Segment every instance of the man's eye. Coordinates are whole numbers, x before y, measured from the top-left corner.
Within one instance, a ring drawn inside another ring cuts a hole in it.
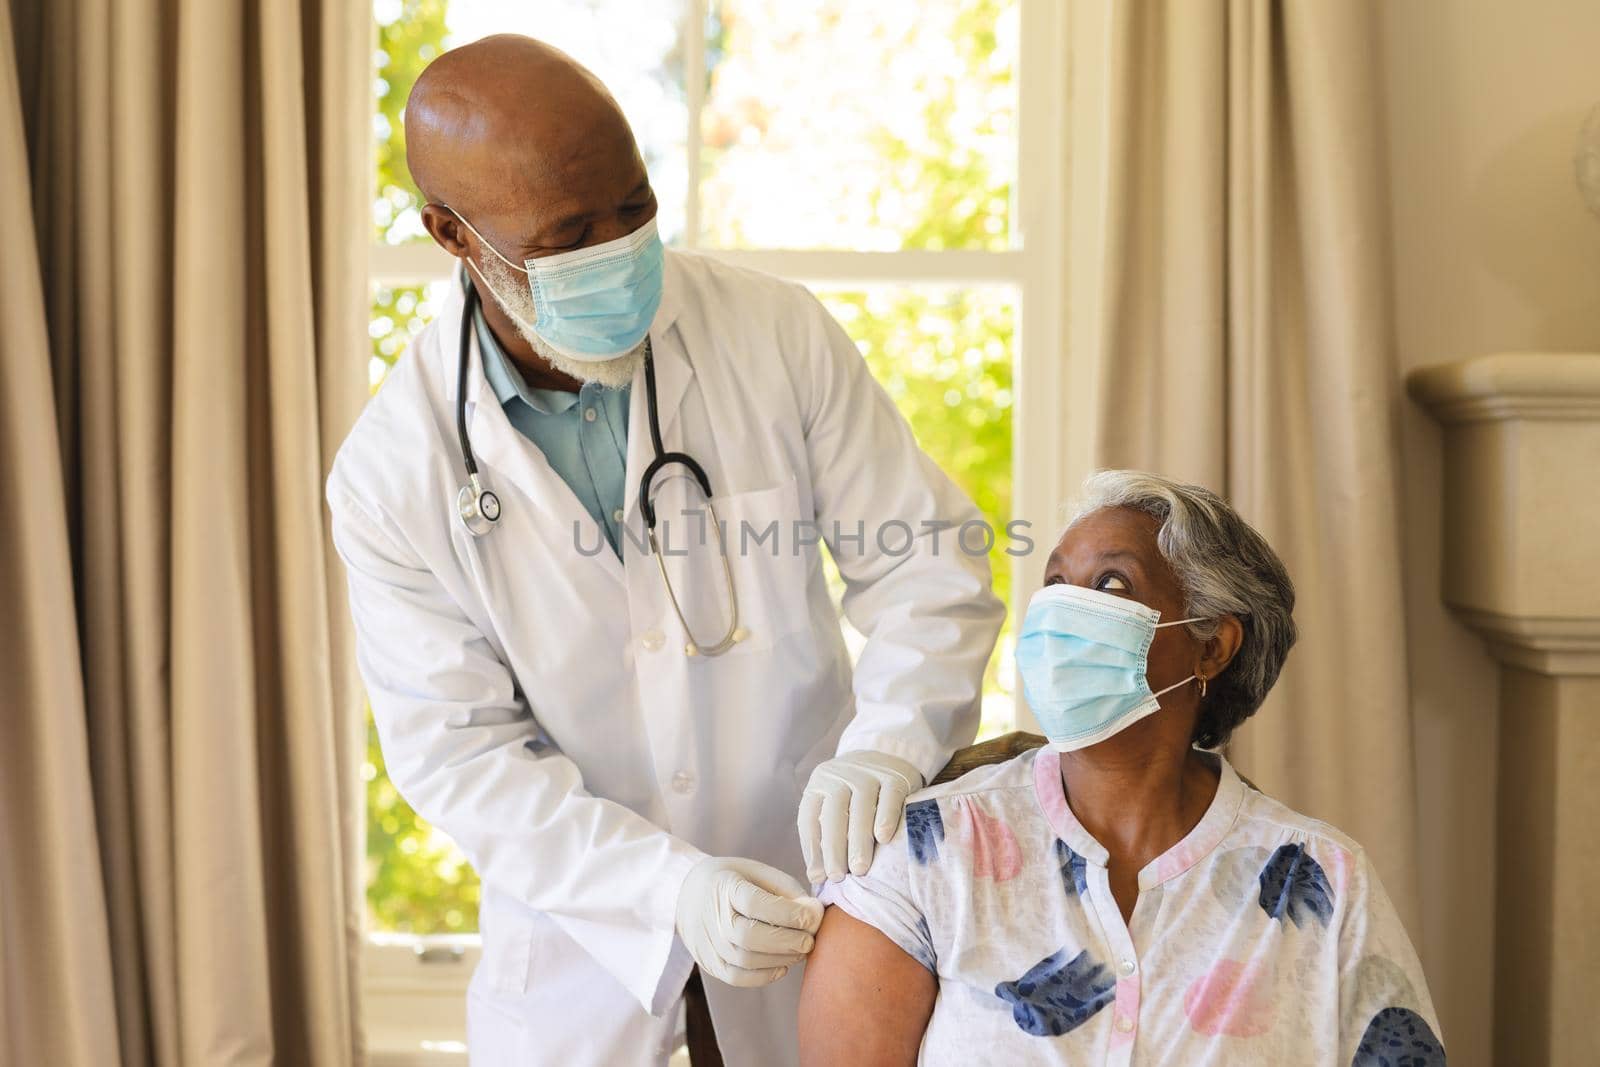
[[[585,226],[573,231],[566,231],[551,238],[543,245],[546,254],[554,254],[559,252],[572,250],[582,245],[589,232],[589,228]]]
[[[1108,574],[1100,577],[1094,586],[1095,590],[1110,592],[1128,592],[1130,587],[1126,580],[1119,575],[1113,574]]]

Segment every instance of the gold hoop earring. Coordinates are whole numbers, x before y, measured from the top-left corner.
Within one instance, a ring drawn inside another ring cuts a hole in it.
[[[1199,684],[1199,695],[1201,699],[1205,699],[1207,692],[1207,679],[1203,677],[1198,678]]]

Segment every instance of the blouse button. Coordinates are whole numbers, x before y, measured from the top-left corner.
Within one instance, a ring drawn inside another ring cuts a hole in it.
[[[588,422],[595,422],[597,418],[597,411],[592,407],[585,409],[583,418]]]
[[[1120,963],[1120,972],[1122,976],[1127,977],[1133,975],[1136,969],[1136,965],[1132,959],[1125,958]]]
[[[1127,1016],[1119,1016],[1116,1021],[1116,1028],[1119,1032],[1126,1033],[1131,1032],[1134,1027],[1134,1023],[1132,1019]]]

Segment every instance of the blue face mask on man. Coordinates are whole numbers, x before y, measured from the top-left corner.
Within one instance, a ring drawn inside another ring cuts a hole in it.
[[[550,256],[529,259],[519,268],[484,239],[461,214],[455,213],[465,227],[510,268],[527,275],[535,314],[532,323],[518,322],[559,355],[578,362],[602,362],[628,355],[645,338],[662,299],[664,254],[654,217],[632,233],[612,241]],[[501,297],[501,307],[515,306]]]
[[[1193,680],[1195,674],[1152,694],[1146,673],[1148,652],[1157,629],[1204,620],[1192,618],[1159,624],[1160,612],[1136,601],[1079,586],[1059,584],[1044,587],[1031,598],[1014,653],[1028,701],[1053,749],[1070,752],[1099,743],[1158,710],[1159,697]]]

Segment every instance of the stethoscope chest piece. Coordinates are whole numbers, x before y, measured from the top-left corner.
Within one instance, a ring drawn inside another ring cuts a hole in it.
[[[465,528],[474,536],[480,537],[490,532],[501,517],[501,506],[497,496],[492,491],[482,488],[478,475],[474,473],[469,476],[469,483],[462,487],[457,498],[458,514]]]

